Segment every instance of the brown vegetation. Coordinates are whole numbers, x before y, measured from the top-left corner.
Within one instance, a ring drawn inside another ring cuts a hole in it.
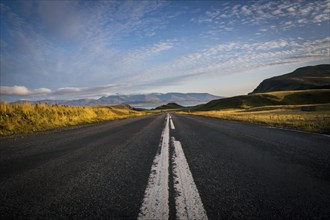
[[[98,122],[109,120],[120,119],[131,117],[144,115],[146,113],[132,110],[127,106],[114,106],[110,107],[102,106],[82,107],[54,105],[40,104],[14,104],[0,103],[0,136],[6,136],[16,134],[23,134],[52,129],[62,127],[74,125]]]
[[[330,133],[330,104],[317,104],[313,105],[300,105],[270,106],[258,107],[246,109],[230,109],[224,110],[202,111],[191,112],[190,114],[209,117],[213,117],[230,120],[236,120],[248,122],[253,123],[258,123],[273,126],[296,129],[311,132]],[[187,114],[187,112],[183,112],[181,113]]]

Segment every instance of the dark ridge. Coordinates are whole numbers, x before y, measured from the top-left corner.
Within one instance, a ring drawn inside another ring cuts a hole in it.
[[[176,103],[167,103],[169,104],[158,106],[160,107],[156,107],[155,109],[160,110],[170,109],[174,109],[183,108],[183,106],[179,105]]]
[[[296,69],[295,71],[282,75],[263,80],[258,86],[251,94],[258,93],[262,93],[276,91],[289,91],[296,90],[319,89],[326,89],[330,88],[330,64],[324,64],[322,65],[312,66],[308,66]]]

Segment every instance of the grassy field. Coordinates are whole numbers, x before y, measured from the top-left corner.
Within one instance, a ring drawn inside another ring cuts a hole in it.
[[[129,108],[129,106],[123,105],[106,107],[106,106],[81,107],[39,104],[14,104],[0,103],[0,136],[5,136],[17,134],[23,134],[32,133],[38,131],[43,131],[51,129],[75,125],[91,123],[117,119],[139,116],[146,114],[145,112],[135,111]]]
[[[243,121],[253,123],[258,123],[278,127],[289,128],[311,132],[325,133],[330,134],[330,104],[316,104],[312,105],[276,105],[270,106],[256,107],[244,109],[229,109],[221,110],[201,111],[189,112],[191,113],[183,112],[180,113],[186,114],[190,114],[209,117],[214,117],[223,119]],[[313,111],[305,111],[306,108],[313,109]]]

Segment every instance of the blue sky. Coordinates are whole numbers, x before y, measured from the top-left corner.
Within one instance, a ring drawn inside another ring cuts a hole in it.
[[[10,101],[20,99],[64,99],[93,98],[113,94],[129,94],[159,92],[206,92],[223,96],[231,96],[249,93],[265,78],[290,72],[301,66],[329,63],[330,43],[329,21],[330,17],[330,1],[295,0],[291,1],[151,1],[35,1],[31,0],[19,1],[0,1],[1,18],[1,99]]]

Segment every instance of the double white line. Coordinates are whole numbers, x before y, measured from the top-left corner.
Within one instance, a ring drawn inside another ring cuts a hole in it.
[[[166,119],[165,126],[162,133],[159,151],[157,153],[154,159],[145,194],[138,218],[139,219],[169,219],[169,159],[170,135],[170,131],[169,127],[171,126],[171,129],[175,129],[173,121],[169,114],[167,114]],[[201,200],[183,151],[180,141],[176,141],[172,136],[171,141],[174,148],[174,153],[172,158],[173,170],[173,178],[175,194],[176,218],[179,219],[208,219]]]

